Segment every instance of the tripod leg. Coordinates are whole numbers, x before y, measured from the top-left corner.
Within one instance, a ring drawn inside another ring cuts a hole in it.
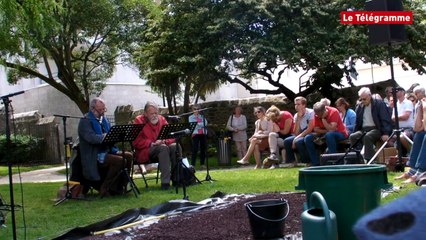
[[[395,133],[396,132],[392,132],[392,133],[388,138],[376,152],[372,158],[371,158],[367,164],[368,165],[372,163],[377,157],[380,153],[386,146],[387,145],[389,140],[392,138]]]
[[[134,192],[135,196],[135,198],[136,196],[137,198],[140,193],[140,192],[133,180],[128,173],[127,169],[124,169],[123,171],[127,178],[130,185],[132,191]]]

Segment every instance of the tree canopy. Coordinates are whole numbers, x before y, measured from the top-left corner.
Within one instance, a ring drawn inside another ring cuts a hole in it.
[[[105,82],[113,73],[115,66],[121,62],[127,60],[135,46],[136,38],[146,27],[146,17],[149,12],[155,13],[154,5],[151,1],[131,0],[98,0],[94,1],[86,0],[54,0],[34,1],[0,0],[0,7],[0,64],[7,66],[8,81],[12,83],[24,77],[31,78],[37,77],[69,97],[78,107],[83,112],[88,111],[89,98],[93,95],[99,95],[105,86]]]
[[[209,81],[239,83],[252,93],[278,94],[283,92],[291,101],[298,95],[305,96],[316,91],[326,96],[330,93],[334,85],[341,85],[344,75],[349,81],[353,81],[349,76],[351,69],[347,65],[348,59],[382,64],[388,62],[388,49],[384,46],[368,46],[368,27],[364,25],[341,25],[339,12],[349,10],[364,10],[364,2],[355,0],[342,1],[334,0],[318,0],[310,1],[290,0],[274,1],[270,0],[256,1],[230,1],[226,0],[216,1],[205,1],[199,0],[189,1],[169,0],[162,2],[164,19],[148,29],[147,34],[153,38],[149,45],[143,46],[141,59],[146,60],[140,66],[143,74],[155,85],[154,78],[159,82],[167,75],[167,79],[177,84],[172,87],[174,91],[179,91],[181,85],[191,89],[185,89],[188,93],[203,92],[199,85]],[[426,73],[425,44],[425,8],[420,1],[404,2],[406,10],[414,11],[414,24],[406,26],[407,43],[393,46],[393,55],[400,58],[406,67],[414,69],[420,74]],[[315,73],[303,79],[301,92],[294,92],[288,88],[288,80],[284,74],[288,69],[305,72],[314,71]],[[260,79],[269,83],[272,88],[264,89],[254,88],[250,82],[254,79]],[[192,85],[185,85],[189,80]]]

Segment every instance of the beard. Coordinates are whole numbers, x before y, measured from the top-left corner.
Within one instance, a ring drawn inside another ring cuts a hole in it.
[[[155,116],[151,118],[150,121],[151,124],[155,125],[159,122],[159,118],[156,116]]]

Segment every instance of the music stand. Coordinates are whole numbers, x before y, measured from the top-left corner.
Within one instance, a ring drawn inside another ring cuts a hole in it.
[[[116,125],[112,126],[110,130],[107,134],[103,140],[102,144],[113,145],[118,142],[122,142],[122,156],[124,163],[124,167],[121,172],[118,176],[124,172],[125,175],[130,183],[131,189],[134,193],[136,198],[140,192],[133,180],[130,176],[128,172],[127,165],[127,161],[125,157],[125,153],[124,142],[132,142],[138,135],[143,128],[144,124],[129,124],[127,125]]]
[[[176,139],[176,148],[175,152],[176,160],[176,164],[173,168],[172,172],[176,171],[176,178],[177,180],[175,188],[176,188],[176,194],[178,193],[179,183],[179,175],[182,169],[188,167],[182,162],[182,158],[179,153],[180,138],[192,134],[196,126],[195,121],[190,123],[184,123],[168,124],[163,126],[158,136],[157,140],[163,140],[172,138]],[[186,194],[186,185],[183,181],[182,186],[184,195],[183,199],[188,200],[188,196]],[[197,182],[201,183],[198,178],[194,177],[197,181]]]

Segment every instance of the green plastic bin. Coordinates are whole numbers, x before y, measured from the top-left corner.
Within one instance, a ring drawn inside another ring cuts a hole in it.
[[[347,240],[357,240],[352,231],[352,227],[360,217],[377,207],[380,203],[381,193],[381,189],[391,188],[392,184],[388,183],[387,172],[385,166],[376,164],[366,165],[354,164],[352,165],[344,165],[322,166],[303,168],[299,170],[299,185],[294,188],[297,190],[306,190],[306,202],[308,203],[311,194],[315,191],[320,192],[325,199],[330,209],[336,214],[338,233],[338,239]]]

